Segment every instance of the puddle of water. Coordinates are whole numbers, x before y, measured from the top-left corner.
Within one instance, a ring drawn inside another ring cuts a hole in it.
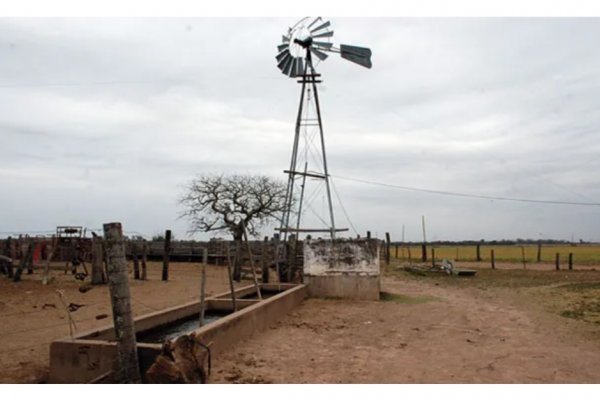
[[[261,290],[261,295],[263,299],[266,299],[274,296],[282,292],[278,291],[264,290]],[[258,297],[256,293],[252,293],[247,295],[240,297],[240,299],[258,300]]]
[[[149,343],[162,343],[168,340],[174,339],[178,337],[191,332],[199,327],[199,319],[198,315],[194,315],[187,318],[183,319],[142,332],[141,332],[136,335],[136,339],[138,342]],[[205,314],[204,326],[230,314],[230,312],[207,311]]]

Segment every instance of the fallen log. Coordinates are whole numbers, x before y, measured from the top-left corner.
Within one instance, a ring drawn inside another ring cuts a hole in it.
[[[163,346],[161,354],[157,357],[155,361],[145,373],[145,382],[157,384],[160,383],[206,383],[210,370],[210,351],[208,346],[196,341],[194,333],[182,336],[174,340],[165,342]],[[208,360],[208,373],[204,366]]]

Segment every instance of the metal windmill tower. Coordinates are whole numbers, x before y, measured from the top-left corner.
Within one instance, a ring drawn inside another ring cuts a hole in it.
[[[299,78],[298,82],[301,86],[300,100],[296,123],[291,159],[289,169],[284,171],[288,176],[286,199],[286,206],[279,230],[283,235],[284,242],[288,233],[303,233],[320,232],[329,233],[334,240],[336,232],[348,230],[336,228],[331,195],[330,178],[327,161],[324,136],[317,85],[321,83],[320,76],[315,69],[317,63],[326,59],[329,53],[338,53],[343,58],[367,68],[371,68],[371,49],[341,44],[338,48],[330,41],[334,33],[331,29],[331,23],[320,18],[305,17],[288,29],[287,34],[282,35],[282,42],[278,47],[277,64],[282,73],[293,78]],[[324,186],[326,195],[329,218],[322,218],[311,209],[323,225],[323,228],[301,228],[303,212],[312,207],[305,197],[308,177],[310,181],[316,181],[315,193]],[[294,211],[295,190],[300,190],[299,203]]]

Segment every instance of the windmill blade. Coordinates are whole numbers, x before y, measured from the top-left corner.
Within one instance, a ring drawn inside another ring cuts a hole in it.
[[[293,66],[295,63],[295,59],[294,57],[290,57],[283,67],[282,72],[286,75],[290,76],[290,72],[292,68],[292,64]]]
[[[333,45],[334,44],[329,42],[313,41],[312,44],[317,46],[321,48],[326,50],[330,50]]]
[[[282,44],[278,46],[277,47],[279,52],[280,52],[289,47],[289,44],[284,44],[286,43]]]
[[[361,47],[340,44],[340,51],[341,57],[355,63],[368,68],[372,68],[371,57],[372,53],[370,49]]]
[[[293,57],[289,54],[287,54],[278,64],[278,68],[283,72],[285,66]]]
[[[331,25],[330,20],[319,26],[309,31],[312,33],[316,32],[322,29],[329,27]]]
[[[312,23],[307,26],[307,29],[310,29],[314,24],[320,20],[322,20],[322,18],[321,17],[317,17]]]
[[[312,47],[311,46],[310,51],[318,57],[321,61],[325,60],[328,56],[328,55]]]
[[[290,55],[289,51],[290,50],[286,49],[282,51],[276,56],[277,61],[280,62],[284,59],[286,55]]]
[[[332,37],[334,33],[334,31],[329,31],[327,32],[321,33],[314,35],[312,35],[312,38],[328,37]]]

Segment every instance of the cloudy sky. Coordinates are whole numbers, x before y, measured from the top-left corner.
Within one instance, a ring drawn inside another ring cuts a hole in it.
[[[588,203],[600,203],[600,55],[597,49],[600,25],[599,19],[403,18],[331,18],[336,42],[367,46],[374,52],[371,71],[333,56],[317,67],[324,79],[320,94],[327,143],[330,173],[352,223],[348,222],[336,201],[338,225],[381,236],[387,231],[399,241],[404,223],[407,241],[421,238],[421,215],[426,217],[428,239],[546,238],[600,240],[600,206],[554,205],[454,197],[361,183],[349,178],[402,186],[489,196]],[[186,237],[187,221],[178,219],[177,199],[187,181],[199,173],[253,173],[284,179],[290,156],[300,85],[279,73],[274,57],[282,34],[297,18],[87,19],[0,19],[0,25],[0,233],[52,231],[56,225],[74,224],[96,229],[110,221],[122,221],[126,231],[152,235],[171,227],[178,238]]]

